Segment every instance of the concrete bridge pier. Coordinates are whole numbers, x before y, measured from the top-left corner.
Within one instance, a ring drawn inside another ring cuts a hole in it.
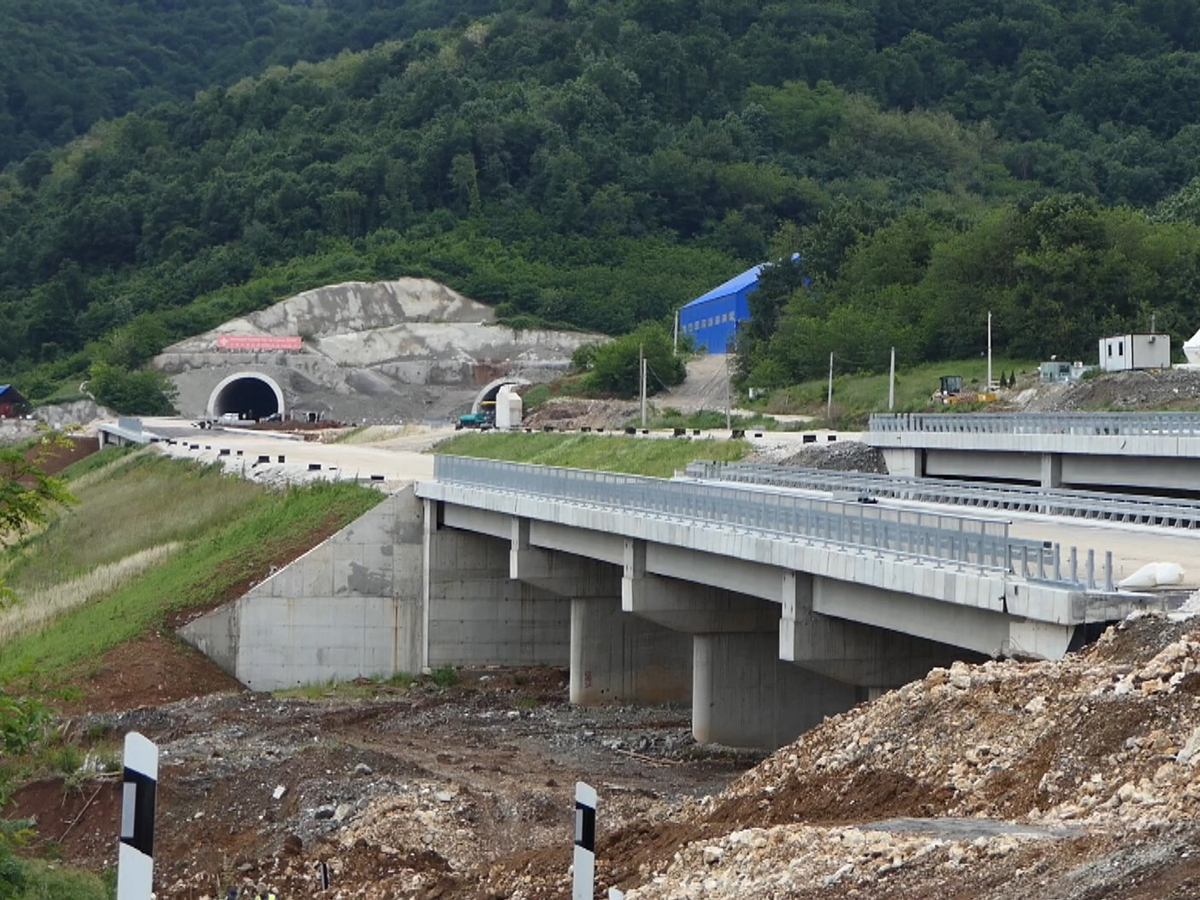
[[[1057,489],[1063,487],[1063,459],[1062,454],[1054,453],[1041,453],[1041,487]]]
[[[547,550],[530,545],[528,518],[513,517],[509,561],[509,577],[570,600],[570,701],[575,704],[642,703],[653,704],[689,701],[691,694],[692,652],[691,637],[622,611],[620,567],[567,552]]]
[[[672,630],[692,635],[692,712],[694,737],[700,743],[719,743],[735,747],[778,748],[831,715],[852,707],[857,699],[856,688],[779,660],[780,605],[760,598],[647,573],[645,542],[627,539],[622,587],[622,609]]]
[[[510,541],[494,535],[445,526],[438,519],[443,505],[426,500],[424,520],[424,563],[423,610],[425,617],[425,665],[434,668],[445,665],[567,665],[569,661],[571,601],[542,587],[510,578]]]
[[[686,702],[692,696],[692,642],[689,635],[672,631],[653,622],[623,612],[620,595],[607,598],[573,598],[571,603],[570,650],[570,701],[575,704],[640,703],[654,704]]]
[[[731,746],[776,749],[821,723],[825,717],[850,709],[859,699],[857,688],[778,660],[778,637],[772,633],[749,633],[695,634],[692,709],[694,736],[699,743],[718,743]]]
[[[779,657],[812,672],[859,687],[860,699],[871,699],[886,691],[925,676],[933,667],[946,667],[957,659],[984,657],[934,641],[814,612],[814,588],[819,585],[826,604],[835,604],[839,584],[806,573],[786,572],[783,576],[782,611],[779,632]]]

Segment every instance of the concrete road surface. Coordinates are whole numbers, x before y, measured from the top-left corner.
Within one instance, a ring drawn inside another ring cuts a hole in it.
[[[292,435],[227,428],[200,429],[183,419],[147,419],[142,420],[145,430],[176,442],[157,445],[168,455],[194,459],[207,463],[217,462],[251,480],[274,484],[295,483],[314,480],[355,480],[393,488],[433,475],[433,455],[412,450],[352,444],[329,444],[299,439]],[[260,457],[267,457],[268,462],[260,462]]]

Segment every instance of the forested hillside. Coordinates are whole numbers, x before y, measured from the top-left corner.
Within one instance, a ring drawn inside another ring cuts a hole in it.
[[[0,3],[0,167],[83,134],[93,123],[165,100],[190,99],[197,90],[260,72],[269,66],[325,58],[346,49],[362,51],[382,41],[410,35],[421,29],[443,26],[460,14],[482,14],[498,10],[498,0],[338,0],[333,4],[295,0],[52,0],[5,0]],[[40,154],[29,163],[30,177],[47,163]]]
[[[1092,344],[1096,327],[1140,326],[1151,311],[1179,334],[1199,326],[1200,191],[1187,185],[1200,173],[1200,13],[1187,2],[860,0],[770,4],[751,0],[514,0],[493,16],[466,17],[368,52],[282,69],[103,123],[80,142],[12,164],[0,178],[0,310],[12,326],[0,335],[0,356],[39,387],[82,372],[93,359],[134,367],[166,342],[311,285],[336,280],[420,274],[438,277],[519,322],[561,322],[618,333],[658,317],[748,264],[800,251],[813,284],[803,289],[781,266],[743,348],[745,372],[763,386],[801,377],[833,348],[852,365],[875,366],[893,342],[911,359],[981,349],[980,318],[991,304],[1012,353],[1071,355]]]

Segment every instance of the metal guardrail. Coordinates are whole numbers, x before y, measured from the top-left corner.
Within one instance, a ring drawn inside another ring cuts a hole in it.
[[[1116,496],[1089,491],[1045,488],[1020,485],[895,476],[738,463],[695,462],[688,465],[686,475],[696,479],[776,486],[833,493],[850,492],[881,498],[1017,512],[1030,512],[1091,521],[1105,521],[1189,529],[1200,528],[1200,502],[1180,499],[1137,495]]]
[[[801,539],[926,561],[938,566],[950,564],[994,572],[1016,573],[1026,578],[1091,589],[1096,587],[1094,558],[1089,554],[1085,577],[1081,579],[1077,557],[1070,556],[1065,574],[1059,546],[1052,544],[1011,538],[1007,521],[931,513],[742,488],[440,455],[435,458],[435,481],[467,484],[490,491],[526,494],[562,502],[610,508],[731,527],[792,539]],[[1104,578],[1106,590],[1112,590],[1110,557]]]
[[[1052,434],[1094,436],[1139,436],[1200,437],[1200,414],[1190,413],[1143,414],[1139,413],[1047,413],[918,414],[875,414],[870,417],[869,431],[877,433],[911,432],[969,434]]]

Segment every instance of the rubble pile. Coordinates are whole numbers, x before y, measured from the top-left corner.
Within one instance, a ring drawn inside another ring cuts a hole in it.
[[[887,474],[882,451],[858,441],[838,441],[838,442],[809,446],[795,453],[793,445],[752,455],[747,461],[757,463],[773,463],[783,466],[810,468],[825,470]]]
[[[979,895],[1013,896],[1011,879],[1026,873],[1046,889],[1057,885],[1053,861],[1116,853],[1121,847],[1153,842],[1192,828],[1200,809],[1200,624],[1145,617],[1114,625],[1087,651],[1058,662],[991,661],[975,667],[957,663],[831,719],[736,780],[722,795],[698,802],[685,814],[704,831],[658,865],[645,866],[627,883],[629,900],[697,898],[848,896],[899,896],[934,896],[938,886],[963,884],[957,872],[981,879]],[[1114,862],[1112,886],[1131,875]]]

